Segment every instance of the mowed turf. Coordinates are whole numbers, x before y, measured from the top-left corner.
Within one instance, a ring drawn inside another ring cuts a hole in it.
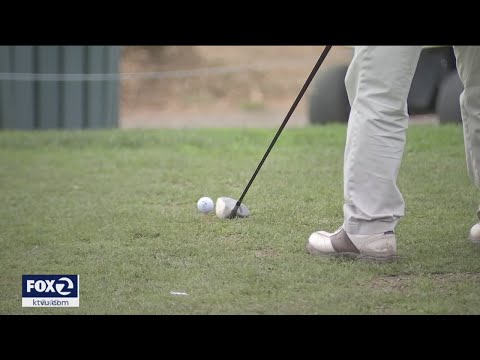
[[[220,220],[214,214],[202,215],[195,209],[199,197],[239,197],[274,135],[275,129],[131,130],[68,132],[0,132],[0,314],[480,314],[480,249],[467,241],[468,230],[475,221],[480,195],[467,176],[461,126],[411,125],[408,131],[407,146],[399,178],[399,185],[406,200],[406,215],[397,228],[397,246],[401,261],[391,264],[374,264],[319,258],[306,253],[305,244],[311,232],[322,229],[333,231],[342,224],[343,182],[342,169],[346,127],[342,125],[285,129],[244,200],[252,213],[248,219]],[[80,308],[21,308],[21,280],[23,274],[80,274]]]

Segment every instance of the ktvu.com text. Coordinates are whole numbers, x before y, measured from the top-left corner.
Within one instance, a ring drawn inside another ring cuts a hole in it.
[[[22,307],[79,307],[79,275],[22,275]]]

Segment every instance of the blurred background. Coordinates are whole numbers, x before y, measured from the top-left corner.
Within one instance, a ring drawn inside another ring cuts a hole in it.
[[[123,81],[121,89],[121,127],[157,127],[236,126],[279,126],[284,118],[323,50],[324,46],[128,46],[122,48],[121,72],[128,73],[150,72],[166,77],[156,80],[153,73],[151,79],[144,79]],[[325,70],[333,65],[349,63],[353,54],[351,47],[333,47],[319,71]],[[312,90],[311,85],[292,116],[288,126],[298,126],[307,124],[307,97]],[[175,72],[175,70],[201,70],[197,73]],[[208,72],[200,71],[209,68]]]
[[[282,122],[323,50],[325,46],[0,46],[0,129],[50,129],[54,128],[73,129],[87,128],[232,127],[277,127]],[[408,98],[409,112],[414,122],[461,122],[459,103],[459,96],[463,87],[456,71],[455,57],[451,46],[425,46],[422,51]],[[333,122],[347,122],[350,109],[344,83],[348,65],[353,57],[353,47],[334,45],[289,121],[290,127]]]

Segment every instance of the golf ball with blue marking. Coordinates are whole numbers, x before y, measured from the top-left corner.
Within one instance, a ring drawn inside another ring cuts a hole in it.
[[[214,205],[213,201],[211,198],[207,197],[203,197],[199,199],[197,203],[197,208],[200,212],[205,213],[205,214],[210,212],[213,211]]]

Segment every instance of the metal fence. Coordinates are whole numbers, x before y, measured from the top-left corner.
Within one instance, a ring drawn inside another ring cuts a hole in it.
[[[119,74],[120,46],[0,46],[0,73],[7,76],[0,77],[0,129],[63,129],[108,128],[117,127],[119,120],[119,79],[100,78],[94,81],[84,81],[82,77],[61,79],[62,74],[88,76],[88,74]],[[52,81],[47,77],[54,73],[58,78]],[[34,76],[21,77],[21,74],[29,74]]]

